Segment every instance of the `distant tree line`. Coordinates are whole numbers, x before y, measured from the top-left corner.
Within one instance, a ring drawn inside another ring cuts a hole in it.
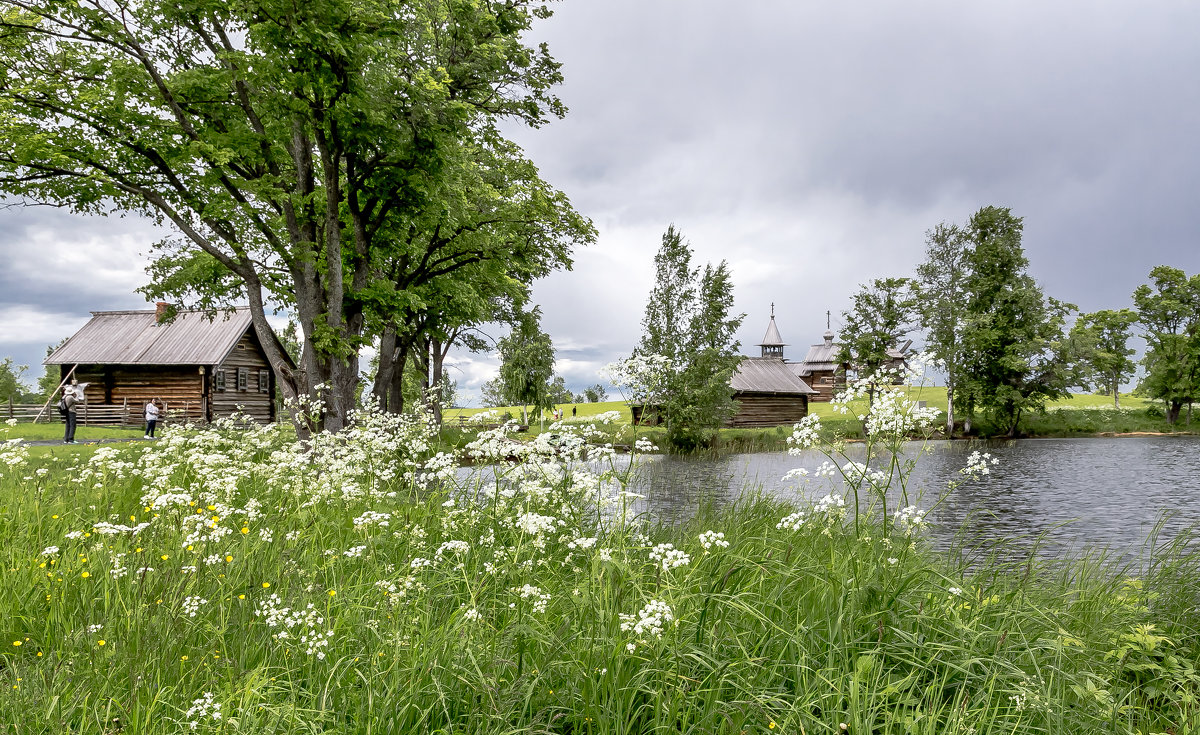
[[[926,233],[926,258],[916,269],[916,278],[881,278],[860,287],[843,319],[841,358],[866,375],[889,360],[888,352],[912,332],[924,332],[926,351],[946,377],[948,403],[947,434],[960,424],[967,433],[981,416],[1010,437],[1018,434],[1021,417],[1078,388],[1111,394],[1118,408],[1120,386],[1134,378],[1137,366],[1127,342],[1136,332],[1146,340],[1147,350],[1141,362],[1145,371],[1136,391],[1164,403],[1166,419],[1175,424],[1185,406],[1189,416],[1200,385],[1200,275],[1189,277],[1179,269],[1160,265],[1150,272],[1151,284],[1139,286],[1133,295],[1133,307],[1079,314],[1075,306],[1046,295],[1028,272],[1029,263],[1022,246],[1023,221],[1007,208],[987,206],[974,213],[964,225],[942,222]]]

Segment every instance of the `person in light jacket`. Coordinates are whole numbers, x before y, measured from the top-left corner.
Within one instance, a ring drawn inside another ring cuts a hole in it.
[[[154,399],[147,403],[145,409],[145,415],[146,427],[144,439],[154,439],[156,426],[160,412],[157,399]]]
[[[72,384],[64,389],[60,405],[65,423],[64,444],[76,444],[75,437],[77,417],[77,405],[82,396],[82,389],[78,386],[77,381],[72,380]]]

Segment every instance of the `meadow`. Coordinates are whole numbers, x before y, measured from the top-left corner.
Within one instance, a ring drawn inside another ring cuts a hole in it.
[[[1178,425],[1167,424],[1160,403],[1122,393],[1120,409],[1114,408],[1111,396],[1088,394],[1073,394],[1069,397],[1049,402],[1044,412],[1033,412],[1021,417],[1021,435],[1036,437],[1072,437],[1134,433],[1195,433],[1183,416]],[[657,427],[632,427],[629,406],[622,400],[594,403],[563,404],[566,425],[589,421],[600,415],[616,411],[620,418],[611,422],[613,441],[627,446],[635,435],[648,437],[660,444],[665,444],[665,430]],[[719,429],[711,450],[721,453],[786,450],[790,426],[755,429]],[[809,412],[819,417],[830,436],[851,436],[857,439],[863,438],[861,421],[856,417],[868,411],[868,401],[860,397],[848,404],[851,410],[843,415],[829,402],[809,403]],[[483,409],[460,408],[446,410],[447,440],[452,443],[461,440],[455,429],[482,415],[520,419],[522,409],[518,406]],[[898,386],[907,400],[920,401],[944,414],[947,407],[945,388],[936,386]],[[974,430],[981,436],[997,435],[1004,432],[981,419]],[[551,422],[533,422],[529,428],[530,435],[535,435]],[[573,406],[578,415],[570,415]]]
[[[882,508],[871,498],[906,472],[881,452],[878,466],[839,463],[840,442],[823,440],[818,418],[795,427],[789,445],[822,448],[856,493],[797,509],[756,497],[728,509],[704,509],[685,526],[664,527],[629,514],[628,473],[604,466],[613,430],[602,423],[575,422],[514,444],[505,428],[482,432],[463,453],[491,470],[469,485],[457,480],[458,455],[440,451],[422,418],[365,415],[351,431],[298,444],[286,429],[222,423],[205,428],[172,428],[158,442],[92,447],[66,455],[33,457],[19,444],[0,444],[0,687],[0,732],[29,733],[1049,733],[1195,733],[1199,725],[1200,568],[1186,538],[1162,543],[1145,568],[1115,567],[1099,556],[1063,563],[935,553],[925,545],[920,507]],[[881,406],[897,442],[933,417],[899,396]],[[1004,470],[975,456],[962,483]],[[586,448],[595,465],[571,462]],[[654,450],[643,440],[632,442],[635,452]]]

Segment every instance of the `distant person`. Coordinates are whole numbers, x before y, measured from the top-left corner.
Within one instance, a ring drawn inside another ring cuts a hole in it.
[[[573,405],[572,410],[572,416],[574,419],[577,415],[577,407]]]
[[[155,439],[155,429],[160,413],[156,398],[146,404],[145,411],[146,429],[144,439]]]
[[[77,418],[77,406],[82,396],[82,391],[76,380],[72,379],[72,384],[63,390],[63,396],[59,404],[59,410],[64,419],[65,427],[64,444],[76,444],[75,437]]]

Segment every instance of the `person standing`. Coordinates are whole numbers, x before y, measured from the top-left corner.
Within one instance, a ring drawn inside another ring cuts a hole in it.
[[[79,400],[79,396],[76,391],[77,383],[73,380],[72,385],[64,389],[62,400],[60,402],[60,408],[64,418],[65,425],[64,444],[76,444],[75,436],[77,417],[77,405]]]
[[[155,429],[160,412],[157,399],[153,399],[146,404],[145,411],[146,429],[144,439],[155,439]]]

